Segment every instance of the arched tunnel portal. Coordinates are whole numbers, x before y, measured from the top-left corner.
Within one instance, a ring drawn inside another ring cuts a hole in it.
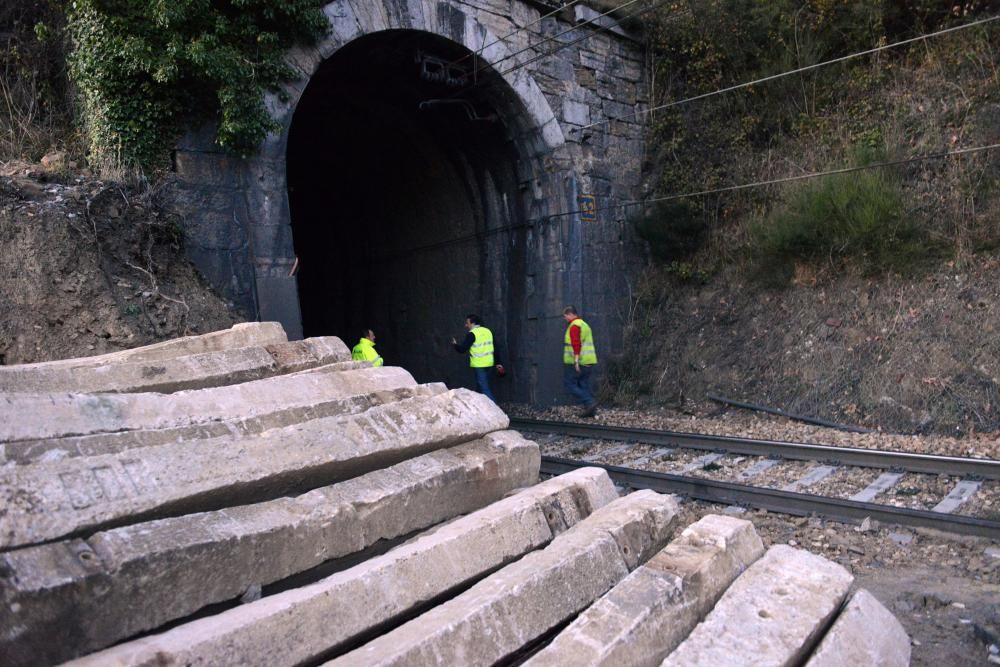
[[[378,349],[388,364],[403,366],[419,381],[444,381],[450,386],[472,386],[467,359],[453,351],[450,338],[463,336],[462,322],[467,313],[479,313],[494,333],[501,361],[507,363],[518,357],[525,286],[525,230],[528,214],[518,174],[534,150],[522,127],[526,115],[504,81],[488,71],[476,73],[478,81],[448,82],[446,62],[472,63],[467,48],[443,37],[415,30],[391,30],[362,36],[334,52],[313,74],[296,107],[287,143],[287,184],[294,248],[299,261],[298,289],[304,336],[338,335],[352,346],[367,326],[375,331]],[[514,398],[504,382],[494,383],[499,398]]]

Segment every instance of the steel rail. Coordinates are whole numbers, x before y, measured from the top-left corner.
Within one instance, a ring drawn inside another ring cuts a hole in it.
[[[604,464],[543,456],[541,467],[541,474],[558,475],[583,467],[599,467],[605,469],[616,484],[634,489],[649,489],[662,493],[678,494],[699,500],[724,504],[748,506],[792,515],[807,516],[814,515],[846,523],[854,523],[870,518],[884,523],[926,528],[987,538],[995,540],[1000,539],[1000,521],[869,503],[743,485],[706,479],[640,470]]]
[[[554,433],[589,438],[715,451],[722,451],[790,460],[819,461],[832,464],[947,475],[978,479],[1000,480],[1000,460],[967,458],[812,444],[666,431],[516,418],[510,418],[510,428],[537,433]]]

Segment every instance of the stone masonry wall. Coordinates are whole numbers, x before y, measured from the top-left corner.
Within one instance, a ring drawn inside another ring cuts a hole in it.
[[[566,32],[598,14],[583,3],[540,21],[555,6],[550,3],[506,0],[337,0],[323,8],[331,23],[331,34],[315,48],[295,49],[288,57],[302,76],[268,99],[269,108],[284,130],[266,139],[258,155],[244,160],[220,154],[212,145],[212,127],[190,133],[176,151],[176,167],[181,182],[179,205],[186,211],[188,252],[200,270],[250,317],[281,321],[292,339],[302,334],[295,279],[288,276],[294,257],[284,162],[288,134],[297,101],[320,64],[343,46],[361,36],[388,29],[411,29],[436,33],[481,53],[507,83],[494,99],[519,153],[520,196],[528,218],[526,275],[508,275],[508,281],[524,280],[525,303],[516,305],[524,320],[513,337],[521,343],[511,359],[525,388],[516,399],[550,403],[558,393],[563,324],[561,306],[573,302],[593,327],[603,356],[617,348],[629,279],[644,261],[645,249],[627,222],[623,203],[638,198],[644,142],[642,109],[647,105],[643,47],[607,18]],[[592,217],[577,213],[589,201],[597,208]],[[509,309],[512,304],[484,304],[483,311]],[[550,53],[560,42],[568,46]]]

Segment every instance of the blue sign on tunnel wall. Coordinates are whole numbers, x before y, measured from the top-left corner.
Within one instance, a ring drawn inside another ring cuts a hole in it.
[[[581,222],[597,222],[597,216],[596,197],[593,195],[580,195],[578,197],[579,213]]]

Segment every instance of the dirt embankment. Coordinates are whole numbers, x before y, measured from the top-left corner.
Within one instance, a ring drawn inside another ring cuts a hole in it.
[[[15,364],[98,354],[190,334],[226,328],[243,318],[207,286],[183,256],[181,229],[176,220],[161,210],[158,191],[68,176],[57,177],[30,165],[16,164],[0,169],[0,363]]]
[[[801,284],[776,291],[722,276],[706,284],[681,283],[664,274],[649,273],[633,299],[633,308],[625,319],[626,355],[609,372],[616,399],[706,409],[708,393],[806,415],[900,433],[967,434],[1000,430],[1000,255],[981,254],[959,267],[949,261],[921,278],[905,280],[894,276],[877,280],[845,275],[820,285]]]

